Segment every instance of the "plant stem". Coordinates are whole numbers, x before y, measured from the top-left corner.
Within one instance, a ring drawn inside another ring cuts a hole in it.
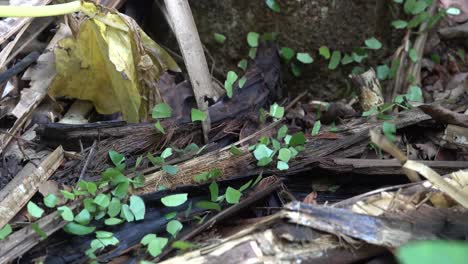
[[[74,1],[69,3],[52,5],[40,6],[0,6],[0,17],[40,17],[55,16],[67,14],[80,11],[81,5],[81,1]]]

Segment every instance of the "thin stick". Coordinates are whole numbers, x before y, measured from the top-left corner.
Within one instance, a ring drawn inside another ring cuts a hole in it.
[[[80,180],[82,180],[83,179],[89,163],[91,159],[94,154],[95,149],[97,144],[97,140],[94,140],[93,144],[90,149],[87,157],[83,167],[80,174],[79,179]]]

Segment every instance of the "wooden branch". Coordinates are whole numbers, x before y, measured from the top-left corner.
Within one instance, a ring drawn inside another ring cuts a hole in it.
[[[175,177],[169,176],[163,171],[158,171],[152,174],[146,175],[145,186],[138,191],[142,193],[152,192],[159,185],[163,185],[169,188],[181,185],[190,184],[198,184],[192,179],[195,175],[216,168],[221,169],[222,175],[219,179],[225,179],[241,175],[254,175],[269,168],[260,168],[256,166],[257,162],[251,153],[244,148],[243,150],[245,154],[240,156],[235,156],[230,153],[229,149],[224,149],[205,154],[177,165],[179,169],[179,173]],[[314,164],[319,162],[325,157],[333,155],[333,158],[344,158],[353,156],[359,154],[367,144],[369,139],[369,130],[381,126],[381,121],[377,120],[372,122],[366,122],[356,126],[349,130],[337,134],[339,139],[332,141],[325,141],[315,137],[305,144],[305,150],[295,159],[289,163],[290,169],[285,172],[274,170],[267,171],[281,176],[282,175],[308,170]],[[415,124],[431,118],[415,107],[413,110],[399,114],[395,119],[396,127],[401,128]]]
[[[48,179],[52,175],[62,162],[64,157],[63,149],[59,147],[44,159],[37,168],[30,162],[24,167],[6,187],[1,190],[0,195],[0,228],[7,224],[21,209],[31,198],[37,191],[40,185]]]
[[[202,124],[205,142],[208,142],[208,133],[210,129],[210,119],[208,111],[208,103],[205,98],[216,98],[217,94],[212,85],[211,78],[201,42],[189,4],[187,0],[164,0],[165,4],[172,23],[172,27],[176,36],[185,62],[197,103],[198,109],[204,112],[206,116],[206,120]]]
[[[359,75],[352,75],[351,78],[357,89],[359,94],[359,100],[361,107],[364,111],[369,111],[372,107],[376,107],[384,103],[384,99],[383,99],[381,86],[379,81],[374,70],[372,69]]]

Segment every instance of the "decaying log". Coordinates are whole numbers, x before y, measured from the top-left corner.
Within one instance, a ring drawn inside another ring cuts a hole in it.
[[[349,172],[366,175],[405,175],[400,163],[396,160],[361,159],[331,158],[333,159],[327,159],[321,160],[318,166],[329,171],[340,173],[345,172]],[[441,174],[447,174],[462,169],[468,168],[468,161],[438,161],[418,160],[417,162],[427,165],[436,171]]]
[[[256,162],[253,156],[244,149],[244,155],[236,156],[232,155],[228,147],[223,149],[209,153],[185,162],[178,164],[179,172],[177,177],[170,177],[165,172],[161,171],[146,175],[145,187],[139,190],[141,193],[150,192],[156,188],[159,183],[169,188],[180,185],[189,184],[196,184],[193,179],[196,174],[216,168],[221,169],[222,173],[221,179],[243,175],[254,175],[260,173],[261,169],[256,166]],[[365,122],[355,126],[351,129],[338,134],[339,139],[335,140],[326,140],[315,138],[306,143],[304,151],[294,160],[290,162],[290,169],[286,173],[290,174],[308,170],[325,157],[330,156],[344,158],[353,156],[362,153],[363,148],[368,144],[369,130],[381,126],[381,121]],[[430,117],[417,108],[413,110],[398,114],[395,119],[396,128],[403,128],[430,119]],[[278,175],[285,175],[280,171],[271,171]]]
[[[40,184],[44,182],[52,175],[62,162],[64,157],[63,149],[59,147],[44,159],[37,168],[31,161],[23,168],[7,186],[0,191],[0,229],[11,220],[31,198],[37,191]]]

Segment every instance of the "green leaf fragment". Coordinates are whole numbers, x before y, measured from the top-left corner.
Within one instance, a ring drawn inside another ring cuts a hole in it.
[[[43,200],[44,204],[49,208],[54,208],[56,206],[59,201],[58,197],[53,194],[48,194]]]
[[[195,206],[202,209],[211,210],[221,211],[221,206],[218,204],[214,202],[208,201],[200,201],[196,203],[195,202]]]
[[[10,224],[7,224],[1,228],[0,231],[0,240],[4,240],[6,238],[13,232],[11,227]]]
[[[163,165],[162,168],[163,171],[171,175],[176,175],[178,172],[178,167],[171,165]]]
[[[81,225],[73,222],[69,222],[71,223],[66,224],[63,229],[67,232],[76,235],[86,235],[91,233],[94,232],[95,228],[96,227],[92,227]]]
[[[201,122],[205,121],[206,117],[205,113],[197,109],[193,108],[191,110],[191,118],[192,122],[201,121]]]
[[[274,103],[270,108],[270,116],[274,117],[275,118],[281,119],[284,115],[284,107],[279,106],[277,103]]]
[[[310,55],[309,53],[297,53],[296,55],[296,59],[302,63],[305,64],[309,64],[313,63],[314,60],[313,59]]]
[[[216,42],[218,42],[220,44],[224,44],[225,40],[226,42],[226,38],[223,34],[217,33],[213,33],[213,36]]]
[[[171,117],[172,113],[172,109],[168,104],[164,103],[159,103],[153,107],[152,113],[152,117],[156,119],[161,118],[167,118]]]
[[[258,33],[254,32],[249,32],[247,35],[247,41],[249,46],[253,48],[254,48],[258,47],[259,41],[258,43],[259,37],[260,35]]]
[[[280,7],[276,0],[266,0],[266,3],[269,8],[273,11],[279,13],[280,11]]]
[[[296,52],[292,49],[288,47],[282,47],[280,50],[280,56],[287,62],[288,62],[294,57],[295,53]]]
[[[63,219],[64,220],[70,222],[74,220],[74,215],[71,209],[67,206],[61,206],[56,209],[60,212],[60,214]]]
[[[287,163],[283,161],[278,161],[277,164],[277,169],[281,171],[286,170],[290,169],[289,168],[288,163]]]
[[[369,39],[368,38],[365,42],[365,45],[370,49],[374,50],[378,50],[378,49],[382,48],[382,45],[380,41],[373,37]]]
[[[27,205],[27,209],[29,214],[34,217],[36,218],[40,218],[43,215],[44,211],[43,209],[38,206],[38,205],[31,201],[29,201]]]
[[[180,193],[182,194],[177,194],[166,196],[162,198],[161,199],[162,204],[168,207],[175,207],[179,206],[183,204],[187,201],[188,197],[188,194],[186,193]]]
[[[130,210],[133,214],[136,221],[141,220],[143,220],[145,216],[145,204],[142,198],[138,196],[134,195],[133,194],[130,198],[130,202],[129,207]]]
[[[226,191],[226,199],[227,203],[232,204],[237,204],[239,201],[241,196],[241,192],[231,187],[228,187]]]
[[[315,121],[311,134],[313,136],[319,135],[318,134],[321,128],[321,122],[322,121],[319,120]]]
[[[328,69],[333,70],[335,70],[337,68],[341,61],[341,52],[339,51],[334,51],[332,54],[331,58],[329,62]]]
[[[176,220],[171,220],[166,226],[166,231],[169,233],[174,237],[176,237],[177,234],[181,229],[182,231],[183,225],[180,221]]]
[[[329,59],[330,57],[330,51],[328,47],[324,46],[322,46],[321,48],[320,46],[319,53],[320,55],[326,59]]]

